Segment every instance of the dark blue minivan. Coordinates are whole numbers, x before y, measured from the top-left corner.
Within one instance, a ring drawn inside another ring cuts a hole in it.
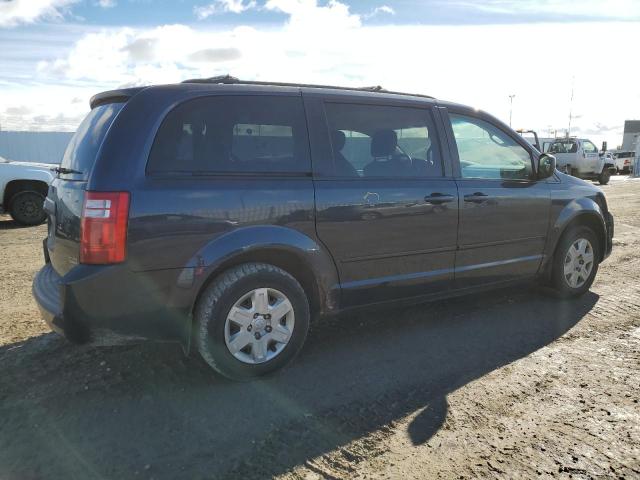
[[[103,92],[91,98],[91,111],[71,141],[44,204],[48,217],[48,236],[44,243],[45,266],[34,279],[33,293],[49,326],[73,341],[100,344],[146,339],[180,342],[188,352],[192,344],[215,370],[232,379],[248,379],[276,370],[291,361],[303,345],[311,319],[354,308],[392,302],[403,304],[463,294],[523,280],[540,280],[564,296],[580,295],[590,288],[600,263],[612,252],[613,221],[600,188],[556,171],[554,157],[540,153],[506,125],[482,111],[428,97],[386,91],[378,88],[361,89],[243,81],[227,76],[168,85]]]

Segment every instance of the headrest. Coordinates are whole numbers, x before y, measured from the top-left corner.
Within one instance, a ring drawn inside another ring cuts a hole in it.
[[[397,144],[397,135],[395,131],[388,129],[380,130],[374,133],[371,142],[371,156],[375,158],[378,157],[384,157],[391,156],[395,151]]]
[[[333,147],[336,152],[342,150],[345,144],[346,140],[346,136],[344,132],[339,130],[331,130],[331,140]]]

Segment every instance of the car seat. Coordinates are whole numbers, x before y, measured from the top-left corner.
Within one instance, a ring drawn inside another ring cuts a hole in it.
[[[364,176],[410,176],[412,172],[410,157],[402,156],[395,156],[397,145],[397,135],[395,131],[390,129],[384,129],[374,133],[371,140],[370,152],[374,160],[367,164],[363,170]]]

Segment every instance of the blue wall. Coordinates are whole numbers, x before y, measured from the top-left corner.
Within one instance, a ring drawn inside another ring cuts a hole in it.
[[[74,132],[44,132],[10,131],[0,131],[0,156],[13,161],[22,161],[46,163],[60,163],[67,145]]]

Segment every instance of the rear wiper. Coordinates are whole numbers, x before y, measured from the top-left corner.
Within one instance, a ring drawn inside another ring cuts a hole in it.
[[[83,172],[77,170],[64,167],[56,167],[51,169],[58,174],[82,174]]]

